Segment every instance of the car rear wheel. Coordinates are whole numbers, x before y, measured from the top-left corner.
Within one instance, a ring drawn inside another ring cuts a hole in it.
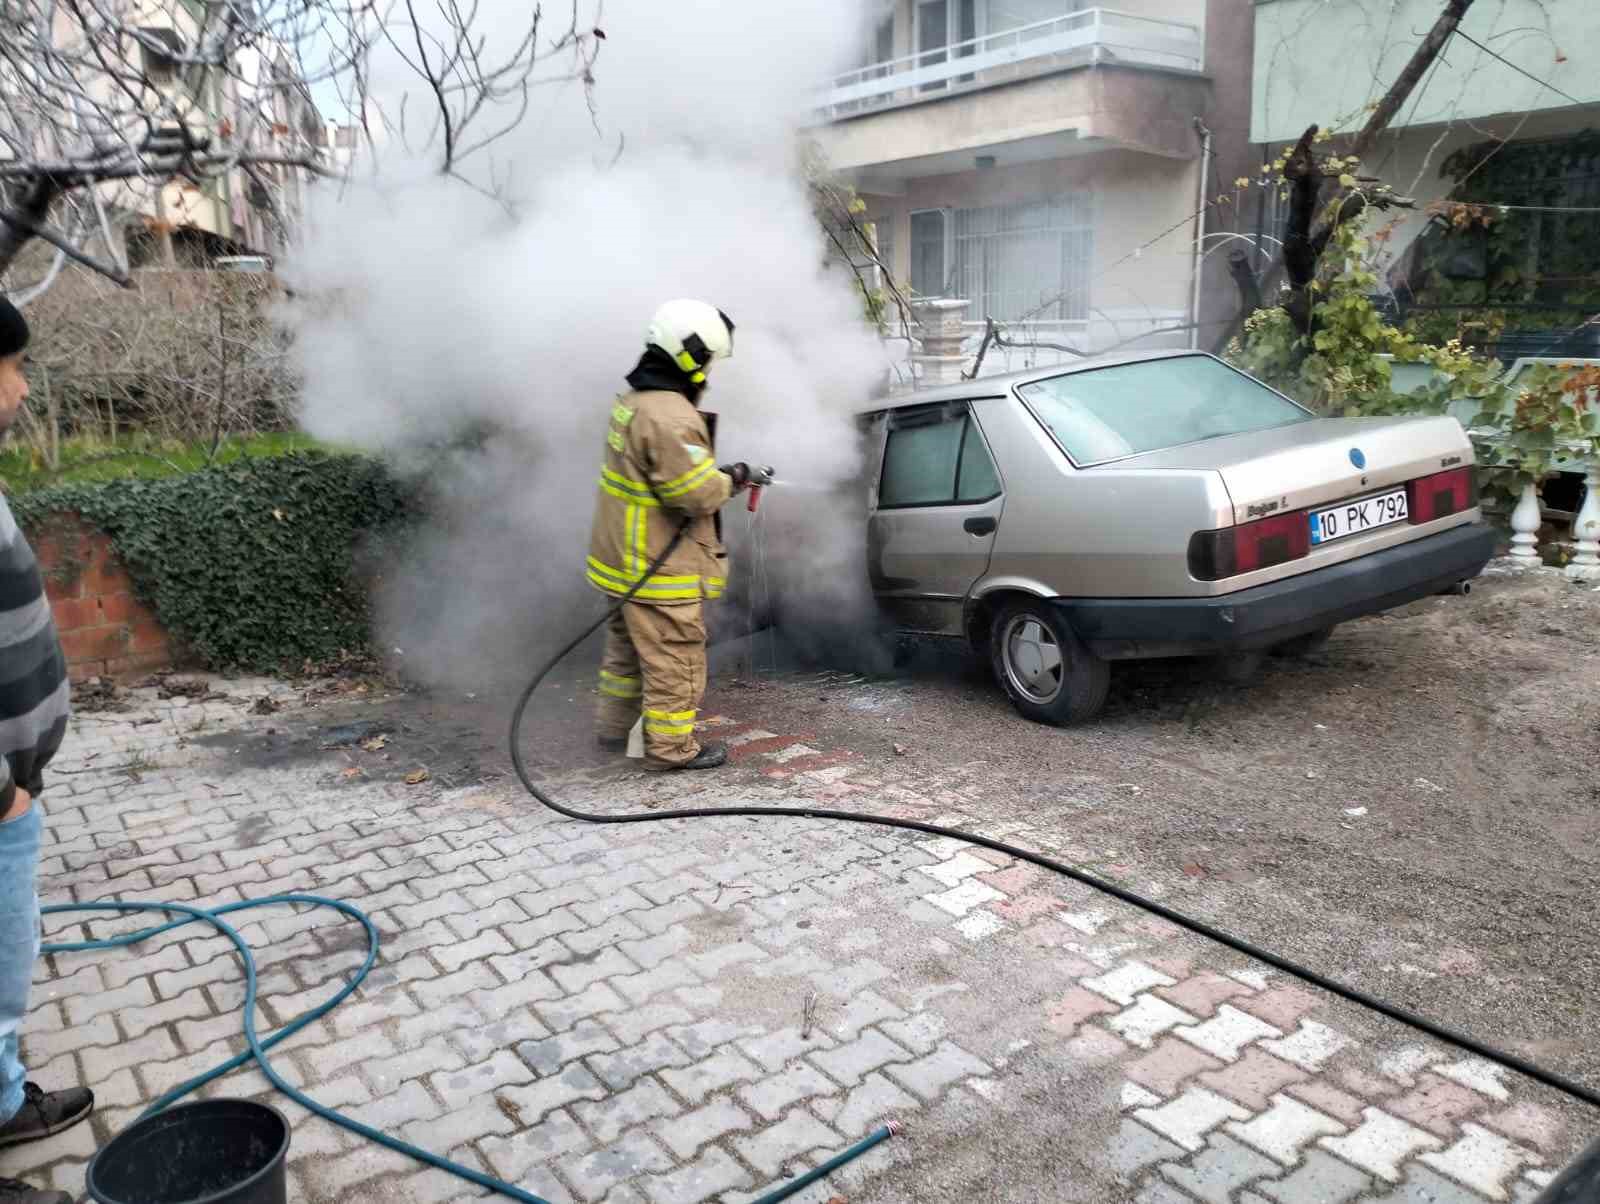
[[[1060,726],[1086,721],[1102,710],[1109,687],[1109,664],[1086,650],[1066,622],[1047,604],[1023,600],[1004,606],[994,620],[989,643],[995,676],[1020,714],[1034,721]]]
[[[1276,646],[1273,650],[1274,655],[1294,657],[1306,656],[1321,651],[1327,644],[1334,630],[1334,625],[1322,629],[1301,635]]]

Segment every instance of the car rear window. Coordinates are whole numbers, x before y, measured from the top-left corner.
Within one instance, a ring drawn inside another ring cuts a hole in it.
[[[1312,414],[1209,355],[1173,357],[1075,372],[1018,387],[1019,394],[1076,465],[1085,466],[1213,438],[1261,430],[1310,419]]]

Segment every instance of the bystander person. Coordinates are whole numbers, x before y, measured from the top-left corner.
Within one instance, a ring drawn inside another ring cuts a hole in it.
[[[28,1079],[21,1060],[19,1041],[41,938],[37,878],[44,819],[41,801],[44,769],[62,742],[67,726],[70,701],[66,665],[35,556],[4,499],[0,497],[0,1147],[46,1138],[86,1119],[93,1108],[93,1092],[79,1085],[48,1092]],[[29,393],[24,368],[30,330],[24,317],[6,298],[0,296],[0,433],[12,425]],[[68,1193],[40,1189],[16,1180],[0,1179],[0,1204],[72,1204]]]

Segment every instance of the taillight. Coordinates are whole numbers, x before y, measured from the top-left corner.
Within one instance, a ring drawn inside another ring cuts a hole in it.
[[[1217,580],[1263,569],[1307,556],[1310,548],[1309,521],[1305,512],[1301,511],[1271,517],[1231,528],[1197,533],[1191,538],[1188,555],[1190,574],[1198,580]]]
[[[1465,511],[1477,503],[1476,481],[1472,468],[1464,467],[1416,479],[1407,483],[1408,518],[1412,525],[1422,524]]]

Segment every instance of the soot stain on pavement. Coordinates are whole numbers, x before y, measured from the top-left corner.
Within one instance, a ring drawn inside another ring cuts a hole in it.
[[[329,705],[312,721],[281,721],[247,732],[218,732],[192,735],[189,744],[217,752],[236,771],[274,770],[315,763],[325,764],[331,774],[347,774],[351,783],[404,780],[419,768],[427,771],[426,779],[448,790],[474,786],[504,777],[502,764],[485,764],[491,754],[497,763],[506,760],[503,748],[491,741],[482,705],[453,703],[420,695]],[[236,833],[243,849],[259,842],[260,833],[242,828]]]

